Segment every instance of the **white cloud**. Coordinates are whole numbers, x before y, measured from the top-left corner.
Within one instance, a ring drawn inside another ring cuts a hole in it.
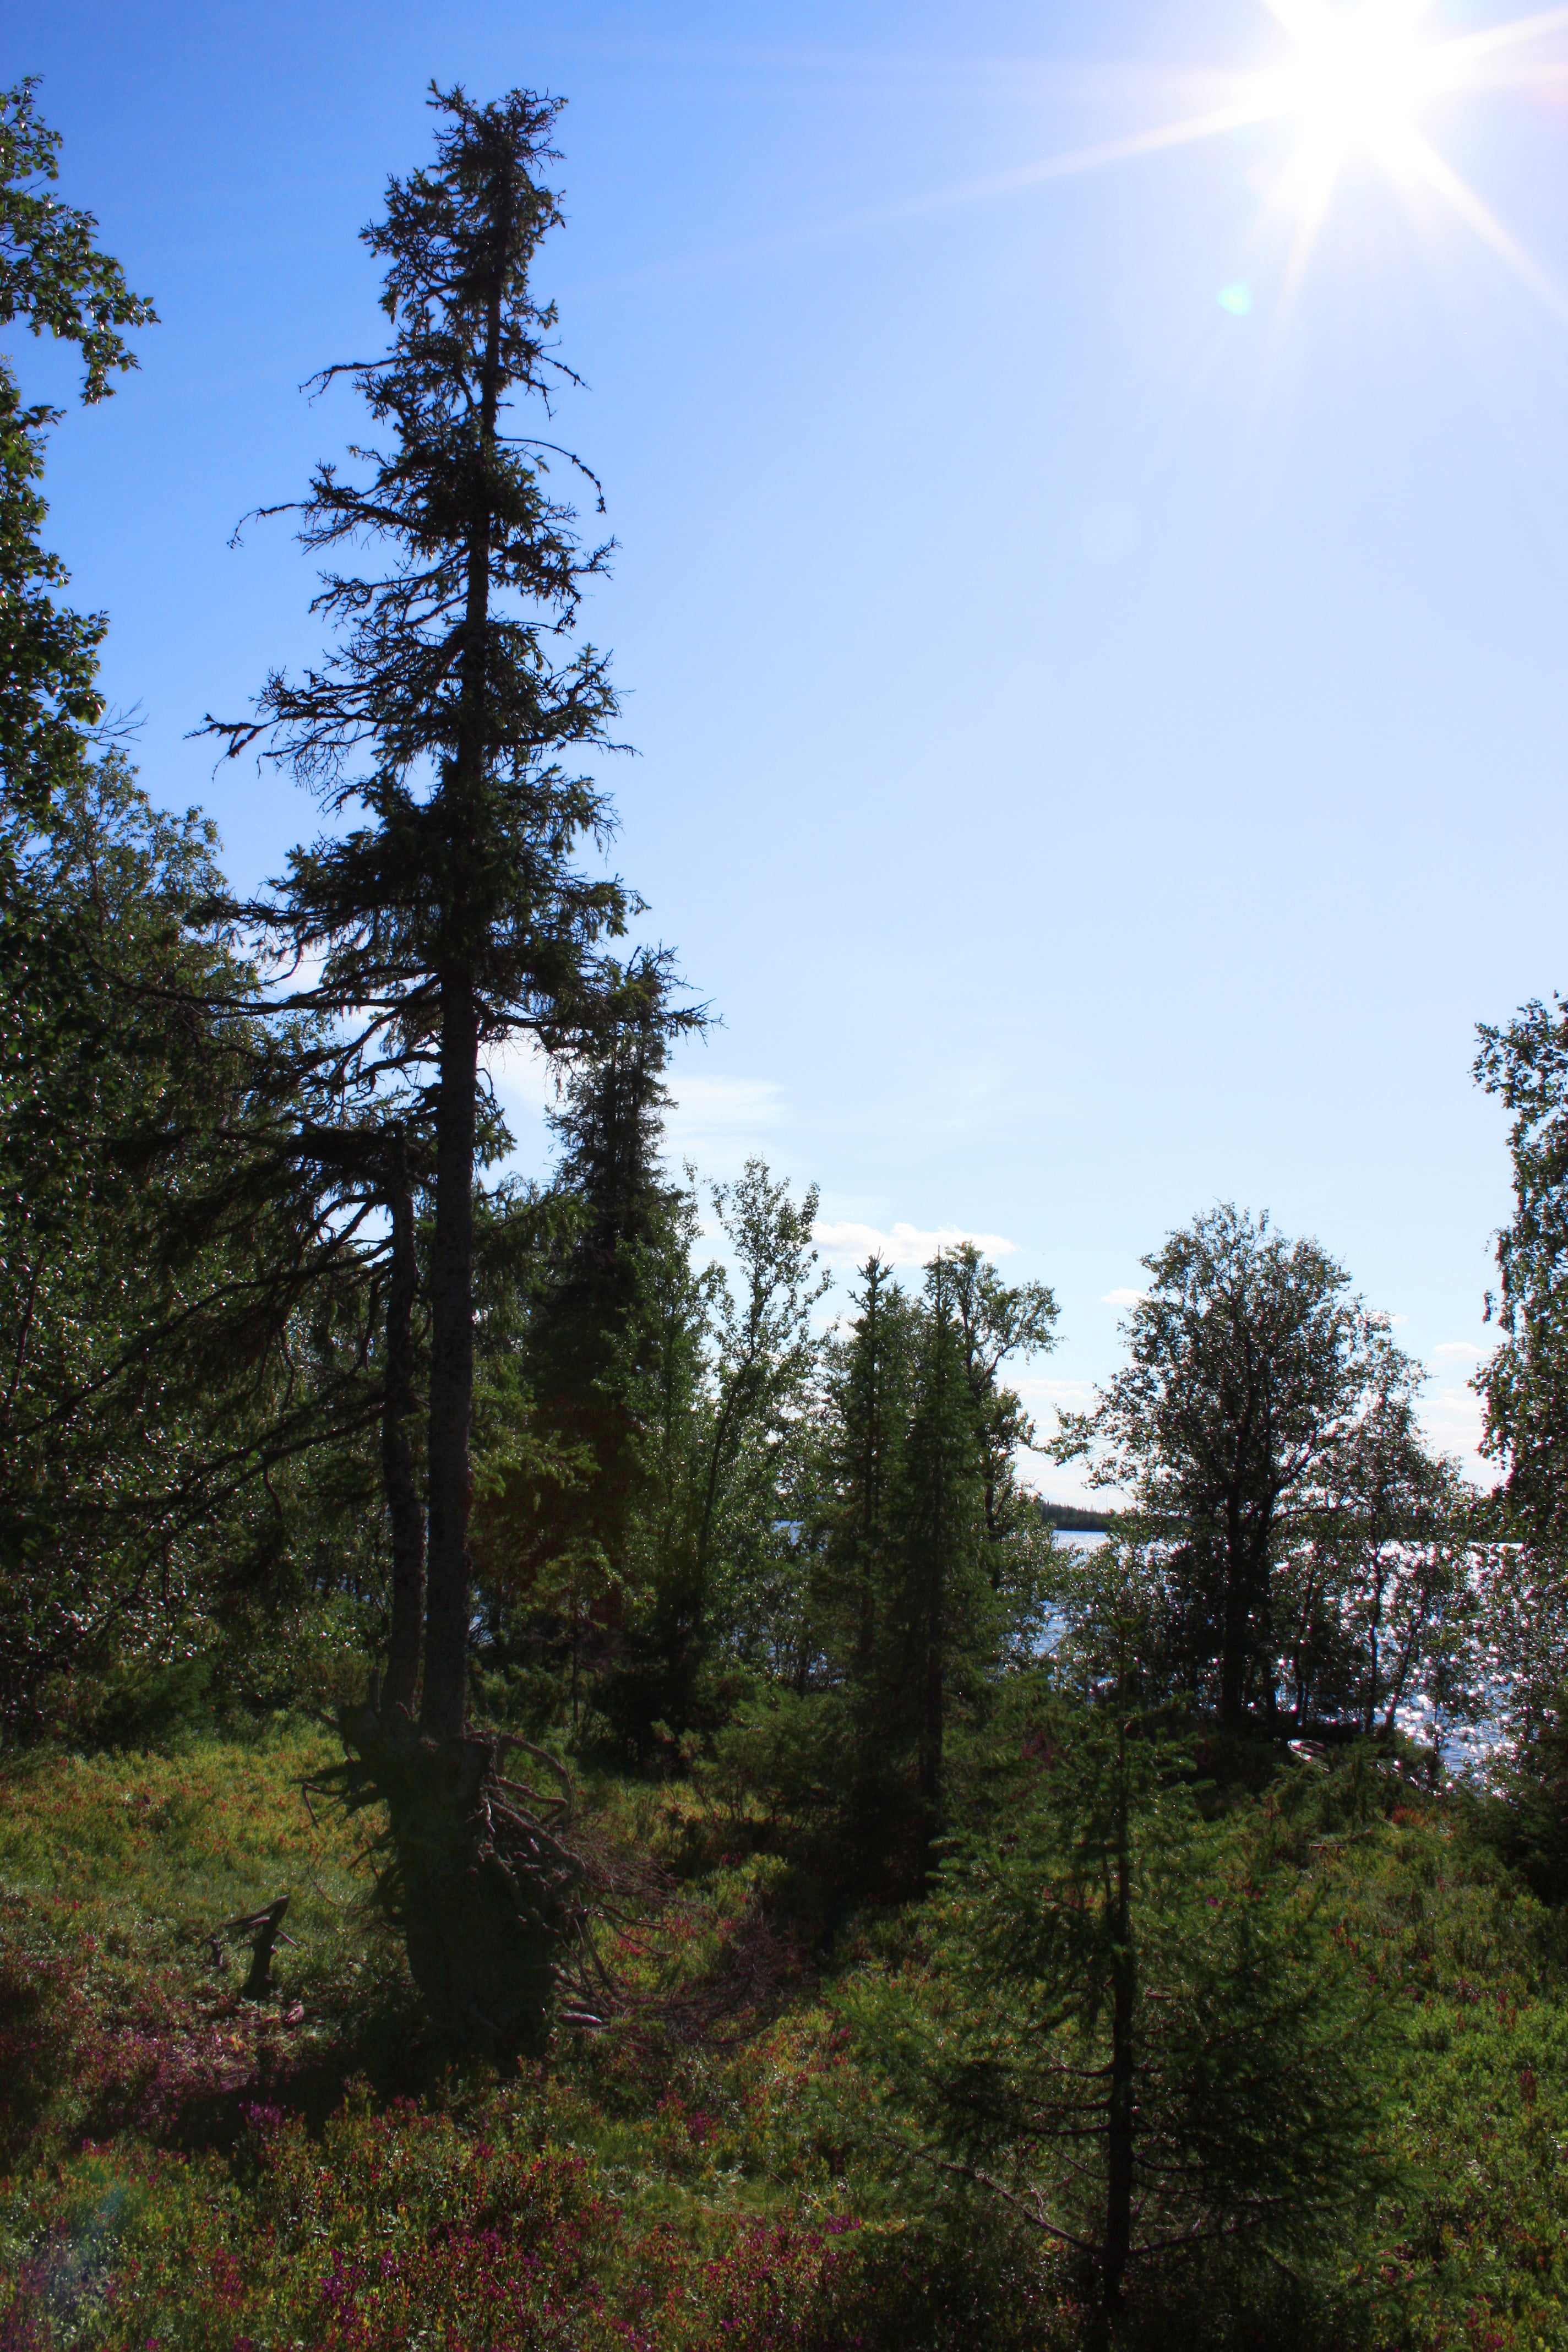
[[[1041,1374],[1026,1374],[1008,1381],[1033,1414],[1063,1409],[1075,1412],[1087,1410],[1094,1399],[1092,1384],[1085,1380]]]
[[[1497,1479],[1498,1468],[1479,1454],[1482,1418],[1480,1401],[1468,1387],[1444,1387],[1419,1401],[1418,1412],[1427,1436],[1438,1452],[1457,1457],[1463,1472],[1479,1485],[1489,1487]]]
[[[747,1158],[765,1154],[790,1116],[784,1087],[773,1080],[678,1071],[671,1077],[672,1102],[666,1121],[667,1150],[672,1161],[691,1160],[708,1175],[724,1179],[739,1174]]]
[[[694,1160],[705,1176],[724,1179],[739,1174],[748,1156],[766,1153],[776,1132],[788,1122],[784,1088],[771,1080],[690,1073],[672,1077],[672,1101],[666,1121],[666,1151],[670,1161]],[[539,1132],[543,1115],[559,1102],[558,1070],[531,1035],[521,1033],[486,1050],[482,1062],[499,1104],[525,1150],[531,1136]]]
[[[784,1088],[774,1081],[710,1075],[689,1075],[672,1081],[677,1091],[670,1117],[678,1122],[712,1131],[732,1132],[739,1129],[777,1124],[784,1117]]]
[[[1101,1302],[1118,1307],[1131,1307],[1142,1302],[1148,1295],[1145,1291],[1129,1286],[1117,1286],[1102,1295]]]
[[[671,1156],[702,1158],[710,1145],[758,1147],[765,1131],[778,1129],[786,1117],[783,1087],[766,1080],[690,1074],[674,1079],[667,1128]],[[484,1066],[502,1107],[539,1114],[557,1100],[557,1069],[531,1035],[521,1033],[484,1051]]]
[[[1026,1475],[1023,1483],[1044,1501],[1101,1512],[1113,1511],[1122,1507],[1125,1498],[1117,1491],[1093,1486],[1086,1466],[1079,1463],[1060,1465],[1037,1455],[1022,1465]],[[1079,1539],[1069,1536],[1062,1539],[1069,1543]]]
[[[1461,1360],[1477,1361],[1483,1352],[1479,1347],[1470,1342],[1453,1341],[1437,1344],[1431,1351],[1434,1360],[1440,1363],[1456,1363]]]
[[[264,991],[282,999],[308,993],[320,983],[326,961],[326,950],[322,948],[304,951],[297,961],[282,950],[275,957],[260,956],[258,960]]]
[[[985,1255],[993,1258],[1015,1253],[1018,1245],[1004,1237],[955,1227],[923,1230],[905,1222],[895,1223],[889,1232],[852,1221],[820,1221],[813,1227],[814,1239],[829,1256],[860,1264],[874,1252],[892,1265],[924,1266],[942,1250],[950,1250],[965,1242],[972,1242]]]
[[[1095,1391],[1089,1381],[1040,1373],[1026,1374],[1009,1381],[1034,1419],[1042,1444],[1048,1443],[1057,1431],[1061,1412],[1081,1412],[1092,1408]],[[1022,1463],[1026,1480],[1045,1499],[1105,1510],[1117,1509],[1123,1498],[1114,1491],[1097,1488],[1090,1484],[1089,1463],[1081,1459],[1065,1464],[1054,1462],[1037,1447]]]

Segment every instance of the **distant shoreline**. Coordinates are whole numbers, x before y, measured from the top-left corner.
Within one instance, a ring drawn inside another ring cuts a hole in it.
[[[1050,1503],[1037,1498],[1037,1506],[1042,1521],[1056,1531],[1066,1533],[1089,1533],[1110,1534],[1113,1524],[1111,1515],[1074,1505]]]

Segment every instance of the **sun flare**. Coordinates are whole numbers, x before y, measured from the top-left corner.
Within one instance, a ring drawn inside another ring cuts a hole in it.
[[[1429,199],[1465,225],[1543,306],[1568,324],[1568,297],[1435,144],[1428,120],[1438,101],[1481,89],[1562,89],[1561,42],[1568,36],[1568,5],[1559,5],[1480,30],[1438,35],[1426,23],[1433,0],[1259,0],[1286,37],[1285,51],[1271,68],[1216,79],[1229,89],[1224,102],[1091,147],[1057,155],[920,202],[918,210],[1078,176],[1243,132],[1278,131],[1281,144],[1257,168],[1256,181],[1297,223],[1281,291],[1286,307],[1300,283],[1348,168],[1372,166],[1430,216]],[[1238,282],[1219,292],[1220,306],[1244,317],[1254,309],[1252,288]],[[1558,60],[1542,59],[1542,46],[1558,43]]]

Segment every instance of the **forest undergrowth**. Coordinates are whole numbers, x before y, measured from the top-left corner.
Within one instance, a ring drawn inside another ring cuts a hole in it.
[[[283,1728],[244,1744],[196,1738],[167,1754],[33,1753],[5,1771],[0,2067],[5,2175],[0,2199],[0,2347],[196,2352],[428,2344],[476,2352],[526,2346],[1085,2346],[1105,2339],[1066,2259],[995,2199],[913,2156],[852,2021],[858,1990],[922,1969],[926,1911],[868,1914],[773,1978],[763,2001],[716,2026],[635,2007],[595,2027],[561,2022],[545,2064],[446,2064],[421,2022],[398,1942],[374,1916],[349,1824],[309,1812],[300,1784],[331,1748],[317,1732]],[[1366,1757],[1326,1773],[1295,1769],[1245,1805],[1257,1813],[1275,1874],[1322,1887],[1336,1937],[1379,2004],[1366,2063],[1386,2074],[1389,2182],[1329,2263],[1218,2292],[1213,2271],[1166,2273],[1153,2304],[1131,2297],[1115,2342],[1516,2348],[1568,2345],[1568,2006],[1561,2000],[1560,1926],[1488,1851],[1456,1798],[1426,1798]],[[636,1830],[679,1864],[667,1917],[640,1953],[645,1979],[711,1980],[782,1869],[778,1853],[726,1851],[737,1816],[690,1780],[601,1782],[594,1804],[607,1832]],[[246,1949],[221,1930],[284,1892],[291,1897],[271,2001],[241,1999]]]

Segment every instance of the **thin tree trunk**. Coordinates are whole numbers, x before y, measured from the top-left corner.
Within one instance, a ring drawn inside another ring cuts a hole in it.
[[[882,1536],[882,1455],[886,1440],[882,1423],[884,1407],[881,1339],[881,1270],[879,1261],[871,1259],[868,1277],[864,1342],[869,1360],[869,1394],[866,1403],[865,1444],[861,1464],[861,1510],[856,1548],[857,1599],[853,1678],[863,1692],[871,1676],[876,1638],[876,1598],[874,1574]]]
[[[1240,1729],[1247,1718],[1252,1669],[1256,1664],[1268,1677],[1264,1706],[1272,1731],[1277,1722],[1277,1703],[1269,1643],[1270,1613],[1268,1582],[1271,1518],[1266,1517],[1261,1532],[1243,1542],[1239,1511],[1231,1505],[1226,1510],[1226,1580],[1222,1623],[1220,1717],[1226,1728]]]
[[[869,1685],[875,1651],[876,1631],[872,1540],[864,1534],[858,1548],[857,1572],[858,1581],[855,1643],[852,1677],[856,1687],[863,1692]]]
[[[1380,1659],[1380,1635],[1383,1593],[1383,1580],[1380,1575],[1375,1587],[1370,1626],[1370,1657],[1369,1678],[1363,1714],[1363,1731],[1369,1738],[1373,1731],[1377,1709]]]
[[[470,1571],[467,1543],[470,1487],[468,1448],[473,1390],[473,1197],[479,1032],[477,1005],[470,975],[461,969],[443,973],[440,1077],[437,1097],[436,1215],[430,1274],[431,1352],[428,1441],[429,1541],[422,1727],[437,1737],[458,1738],[464,1729]]]
[[[933,1571],[929,1627],[927,1635],[922,1711],[922,1733],[919,1763],[920,1792],[929,1838],[934,1835],[941,1807],[944,1743],[944,1654],[941,1568]]]
[[[940,1824],[943,1781],[947,1671],[949,1553],[952,1522],[952,1465],[948,1450],[944,1407],[949,1369],[944,1351],[945,1331],[940,1320],[933,1335],[932,1380],[941,1393],[931,1411],[932,1449],[930,1539],[925,1601],[925,1640],[918,1769],[924,1846],[920,1880],[923,1888],[931,1849]],[[940,1319],[945,1313],[945,1302],[939,1293],[934,1310]]]
[[[401,1706],[412,1715],[416,1689],[425,1605],[425,1518],[415,1479],[409,1424],[416,1407],[413,1348],[413,1316],[417,1286],[413,1196],[405,1173],[400,1170],[391,1191],[392,1260],[385,1320],[385,1366],[382,1428],[383,1473],[392,1538],[392,1602],[384,1696],[387,1706]]]
[[[1121,1735],[1118,1835],[1111,1923],[1112,1952],[1111,2065],[1107,2126],[1108,2143],[1107,2203],[1102,2268],[1104,2300],[1107,2312],[1118,2308],[1131,2247],[1135,2130],[1135,2073],[1134,2021],[1136,2000],[1136,1967],[1131,1920],[1131,1845],[1127,1800],[1127,1766],[1124,1724]]]
[[[947,1465],[944,1460],[937,1465],[938,1487],[930,1556],[918,1776],[923,1848],[920,1877],[923,1888],[931,1850],[941,1822],[945,1744],[947,1514],[944,1508]]]
[[[1245,1712],[1245,1675],[1247,1657],[1247,1588],[1242,1559],[1242,1542],[1239,1510],[1234,1492],[1226,1498],[1225,1588],[1222,1606],[1219,1711],[1222,1724],[1229,1729],[1238,1727]]]

